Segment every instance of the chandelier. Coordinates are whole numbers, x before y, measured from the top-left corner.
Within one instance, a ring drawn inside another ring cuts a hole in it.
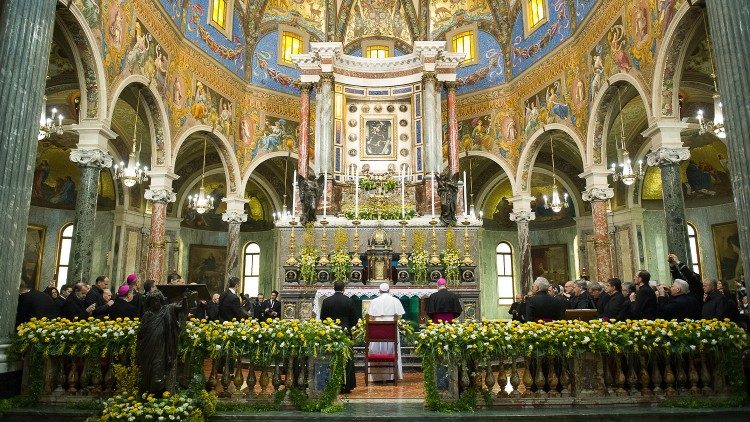
[[[702,109],[697,112],[697,117],[699,124],[699,136],[710,132],[722,139],[726,138],[721,97],[718,91],[715,68],[712,55],[711,39],[707,27],[705,13],[704,11],[704,27],[706,34],[708,44],[707,48],[711,67],[711,76],[713,84],[714,92],[712,96],[714,109],[713,121],[706,120]]]
[[[141,101],[141,92],[139,89],[136,107],[133,129],[132,150],[129,154],[127,167],[123,161],[113,166],[114,174],[114,178],[122,181],[123,185],[129,188],[134,186],[147,180],[148,176],[145,174],[148,170],[146,166],[141,167],[138,156],[140,151],[137,141],[137,127],[140,103]]]
[[[40,125],[39,129],[38,140],[42,140],[50,137],[52,133],[59,135],[63,134],[62,122],[64,118],[62,114],[57,114],[58,110],[55,108],[51,108],[52,115],[49,117],[46,116],[46,111],[44,108],[41,114],[39,124]],[[45,104],[46,102],[46,96],[45,98]]]
[[[558,213],[564,208],[568,208],[568,194],[564,193],[562,200],[556,185],[554,151],[553,140],[554,136],[551,136],[550,141],[552,168],[552,177],[553,181],[551,195],[551,201],[547,194],[543,195],[544,205],[546,209],[551,209],[553,212]]]
[[[214,207],[213,203],[214,199],[213,197],[206,195],[204,186],[206,157],[207,139],[204,137],[203,163],[200,188],[198,193],[188,197],[188,207],[194,210],[199,214],[203,214],[208,211],[212,210]]]
[[[625,144],[626,139],[623,116],[623,108],[621,100],[621,94],[618,87],[619,116],[621,129],[620,136],[620,144],[617,150],[621,152],[621,162],[618,164],[612,163],[610,168],[612,175],[614,181],[620,181],[627,186],[631,185],[639,179],[644,177],[645,171],[642,160],[638,160],[638,170],[634,169],[634,168]]]

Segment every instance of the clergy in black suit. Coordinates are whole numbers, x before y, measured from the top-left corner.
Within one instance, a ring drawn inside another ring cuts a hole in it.
[[[35,289],[28,289],[24,287],[21,294],[19,294],[19,298],[16,319],[16,326],[29,321],[33,318],[41,318],[45,317],[51,319],[59,316],[59,309],[57,305],[50,295],[39,291]]]
[[[645,319],[652,320],[656,319],[657,311],[657,301],[655,291],[649,286],[650,278],[650,272],[641,269],[634,278],[634,281],[637,287],[637,292],[630,295],[631,305],[630,310],[632,315],[630,316],[634,319]]]
[[[68,297],[61,310],[61,316],[71,320],[76,319],[85,319],[92,315],[93,312],[96,308],[96,304],[89,304],[86,300],[86,296],[88,292],[89,286],[84,283],[78,283],[74,285],[73,292]]]
[[[359,320],[353,300],[343,294],[344,286],[344,282],[334,282],[334,295],[323,300],[321,308],[321,320],[328,318],[334,320],[338,319],[341,327],[349,333],[352,327],[356,325]],[[341,389],[342,393],[348,393],[356,387],[355,368],[353,358],[346,362],[345,378]]]
[[[621,321],[627,319],[630,304],[622,293],[622,281],[618,278],[610,278],[605,285],[606,292],[609,296],[609,299],[605,303],[599,316],[600,318],[608,320],[616,320]]]
[[[231,277],[228,281],[228,288],[220,295],[219,302],[219,318],[223,321],[229,321],[236,318],[238,320],[246,318],[249,316],[246,311],[242,308],[240,299],[236,292],[236,288],[240,281],[238,277]]]
[[[458,296],[454,293],[449,291],[446,286],[447,282],[443,277],[437,281],[438,291],[430,295],[427,301],[426,312],[435,324],[440,320],[447,322],[451,322],[459,317],[462,312],[462,308]]]
[[[533,322],[540,320],[549,321],[553,321],[559,319],[563,316],[564,310],[563,303],[548,293],[549,285],[549,281],[542,277],[538,277],[534,282],[532,288],[533,296],[527,300],[526,309],[526,321]]]
[[[265,302],[264,309],[264,314],[265,318],[271,318],[273,319],[280,318],[281,312],[281,303],[278,299],[278,291],[274,290],[271,294],[271,296],[269,300]]]

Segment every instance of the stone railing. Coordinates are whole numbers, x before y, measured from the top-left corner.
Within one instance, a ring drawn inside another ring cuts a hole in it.
[[[592,353],[586,353],[572,357],[499,357],[482,363],[454,365],[437,365],[434,375],[440,398],[449,402],[459,400],[469,390],[488,392],[477,400],[477,406],[533,406],[546,405],[559,406],[657,403],[673,397],[723,397],[730,396],[725,372],[716,354],[710,353],[658,356],[650,356],[646,354],[604,356]]]

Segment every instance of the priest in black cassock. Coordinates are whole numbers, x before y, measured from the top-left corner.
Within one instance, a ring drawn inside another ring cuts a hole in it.
[[[357,323],[359,318],[356,311],[353,299],[344,295],[343,293],[345,286],[344,282],[338,281],[334,283],[334,295],[323,300],[320,315],[322,321],[329,317],[334,320],[338,319],[341,327],[351,335],[350,331]],[[344,374],[345,378],[340,393],[347,394],[356,387],[355,370],[354,361],[351,359],[347,361]]]
[[[437,280],[438,291],[430,295],[427,302],[426,312],[434,324],[441,321],[450,323],[461,315],[462,309],[458,296],[447,289],[447,282],[443,277]]]

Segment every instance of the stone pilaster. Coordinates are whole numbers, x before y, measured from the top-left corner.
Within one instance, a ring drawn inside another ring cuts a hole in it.
[[[659,122],[642,133],[645,138],[652,138],[653,149],[646,157],[648,166],[659,166],[661,171],[663,205],[665,216],[666,237],[668,252],[676,254],[680,259],[689,264],[692,262],[689,252],[684,200],[680,172],[680,163],[689,159],[690,155],[689,149],[683,146],[679,133],[686,128],[687,124],[678,122]]]
[[[45,0],[6,0],[0,3],[0,61],[2,69],[0,80],[0,96],[3,105],[0,109],[0,161],[3,169],[0,173],[0,234],[0,346],[0,393],[12,389],[13,378],[4,374],[16,370],[16,364],[9,361],[5,352],[10,336],[13,332],[17,305],[19,280],[23,260],[24,246],[30,203],[34,164],[36,154],[39,116],[42,110],[56,2]]]
[[[727,139],[728,157],[730,161],[731,179],[737,215],[738,229],[746,286],[750,286],[750,229],[750,190],[750,145],[747,141],[750,137],[750,108],[748,104],[747,95],[750,90],[750,74],[747,70],[750,66],[750,47],[747,30],[750,26],[750,2],[707,1],[706,4],[710,27],[710,31],[716,64],[719,88],[722,97]]]
[[[439,168],[437,150],[442,150],[435,131],[436,114],[438,113],[436,106],[436,85],[437,81],[434,72],[425,72],[423,79],[423,100],[424,108],[423,112],[424,118],[423,136],[424,142],[425,173],[430,173],[437,172]]]
[[[234,276],[241,277],[240,270],[240,244],[239,237],[241,224],[247,221],[248,216],[245,211],[245,207],[246,201],[241,198],[225,198],[224,200],[227,204],[227,208],[226,212],[222,214],[222,220],[228,223],[227,254],[225,272],[225,279]]]
[[[318,123],[319,131],[316,144],[316,165],[319,172],[331,173],[332,169],[330,165],[331,157],[333,149],[333,103],[334,99],[333,92],[334,79],[332,73],[323,73],[320,79],[320,90],[316,98],[317,104],[316,110],[318,114]]]
[[[607,214],[607,201],[614,196],[614,189],[608,186],[608,178],[611,173],[611,171],[603,167],[588,170],[578,176],[586,180],[586,188],[582,193],[582,199],[591,203],[593,228],[594,246],[594,251],[596,259],[596,267],[589,270],[591,278],[601,283],[603,283],[613,276],[613,264]],[[621,275],[627,278],[628,275]]]
[[[516,222],[521,266],[521,276],[520,280],[521,292],[519,293],[525,294],[530,291],[533,281],[533,277],[531,257],[531,247],[529,237],[529,222],[535,219],[535,214],[531,209],[530,203],[533,198],[529,195],[518,195],[509,199],[513,206],[513,210],[510,215],[510,220]]]
[[[177,177],[170,177],[171,175],[164,177],[160,177],[152,173],[152,183],[150,188],[146,190],[144,196],[146,200],[151,201],[152,207],[149,236],[149,244],[146,268],[146,278],[150,280],[154,280],[158,285],[166,282],[163,271],[165,266],[165,228],[167,207],[169,203],[176,201],[176,194],[172,191],[171,182]],[[164,184],[165,179],[169,182]]]
[[[77,148],[71,151],[70,160],[79,165],[80,171],[80,180],[77,190],[75,216],[70,261],[70,267],[67,280],[68,284],[79,282],[92,282],[91,270],[93,247],[93,243],[100,171],[104,168],[112,167],[112,157],[104,150],[96,148],[90,149]]]

